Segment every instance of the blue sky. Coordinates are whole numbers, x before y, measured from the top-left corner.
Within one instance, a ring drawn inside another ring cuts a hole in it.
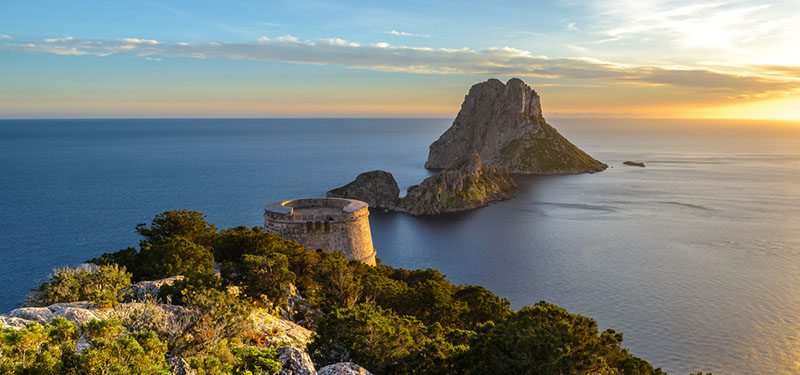
[[[0,4],[0,117],[115,117],[292,116],[453,116],[469,85],[491,78],[521,77],[542,95],[546,114],[559,116],[800,118],[800,50],[795,36],[800,34],[800,1],[579,1],[560,2],[540,1],[325,2],[319,1],[7,1]]]

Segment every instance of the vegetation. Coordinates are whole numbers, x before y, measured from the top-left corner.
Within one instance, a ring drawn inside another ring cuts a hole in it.
[[[150,374],[155,375],[169,374],[165,359],[166,347],[153,332],[126,332],[118,320],[95,320],[78,329],[75,324],[63,318],[55,318],[48,326],[34,323],[20,329],[9,328],[0,330],[0,373],[5,374],[114,374],[127,375]],[[89,341],[89,346],[80,353],[76,353],[75,344],[80,334],[84,334]]]
[[[41,285],[29,295],[26,305],[31,306],[46,306],[55,303],[78,301],[89,301],[98,307],[109,307],[115,305],[119,300],[119,290],[130,284],[130,274],[126,272],[125,267],[116,264],[100,266],[91,272],[83,269],[62,268],[57,270],[50,276],[49,280]]]
[[[273,348],[253,346],[253,327],[249,318],[254,308],[274,312],[301,307],[311,314],[295,320],[316,332],[307,349],[318,367],[341,361],[353,361],[378,374],[484,374],[507,373],[532,374],[665,374],[621,347],[623,335],[612,330],[599,333],[596,321],[543,302],[514,311],[508,301],[479,286],[451,284],[438,270],[407,270],[381,265],[372,267],[335,253],[312,251],[255,227],[235,227],[218,232],[199,212],[168,211],[155,217],[149,228],[142,224],[136,228],[143,237],[138,249],[130,248],[91,260],[102,265],[96,272],[60,270],[30,298],[38,304],[89,299],[105,306],[115,303],[107,297],[127,282],[125,268],[132,271],[134,280],[153,279],[181,274],[184,278],[160,289],[158,301],[184,306],[170,314],[153,301],[120,314],[119,320],[93,323],[82,329],[92,335],[92,348],[80,355],[71,351],[78,331],[59,319],[49,326],[30,326],[20,331],[4,330],[0,370],[8,368],[11,373],[39,373],[38,367],[55,371],[66,366],[82,369],[116,363],[118,373],[160,373],[165,355],[185,357],[200,374],[271,374],[281,369]],[[141,353],[146,358],[139,363],[128,363],[125,355],[113,360],[103,359],[106,351]],[[15,341],[15,332],[39,338]],[[222,273],[215,276],[212,262],[220,263]]]

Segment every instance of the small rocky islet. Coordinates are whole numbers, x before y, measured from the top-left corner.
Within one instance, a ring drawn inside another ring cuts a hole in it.
[[[512,78],[505,84],[495,78],[473,85],[466,96],[459,112],[450,128],[431,144],[425,168],[439,170],[436,175],[427,178],[419,184],[409,187],[406,195],[400,199],[397,183],[391,173],[379,170],[362,173],[351,183],[327,192],[327,196],[363,200],[372,207],[406,213],[416,216],[458,212],[483,207],[493,202],[514,198],[512,191],[517,186],[510,174],[565,174],[592,173],[605,170],[608,166],[587,154],[565,138],[543,118],[539,95],[519,78]]]

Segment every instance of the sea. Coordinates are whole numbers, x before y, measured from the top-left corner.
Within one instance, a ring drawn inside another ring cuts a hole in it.
[[[548,121],[575,144],[611,167],[595,175],[517,176],[516,198],[466,213],[425,217],[372,210],[370,217],[374,245],[383,264],[413,269],[437,268],[455,283],[481,285],[510,300],[514,309],[544,300],[597,320],[601,329],[611,328],[624,333],[624,347],[673,375],[701,371],[717,374],[800,374],[800,122],[708,120],[554,119]],[[351,181],[361,172],[380,169],[393,173],[402,191],[434,173],[423,168],[429,146],[451,123],[453,119],[96,119],[92,120],[0,120],[0,312],[23,304],[27,292],[45,280],[54,268],[76,265],[100,254],[139,244],[135,226],[166,210],[184,208],[202,212],[220,228],[263,225],[263,208],[272,201],[324,195],[326,191]],[[628,160],[646,163],[645,168],[622,165]]]

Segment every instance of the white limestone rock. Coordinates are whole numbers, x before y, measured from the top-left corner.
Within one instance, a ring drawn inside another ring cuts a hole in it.
[[[290,346],[285,346],[277,348],[278,359],[282,365],[282,369],[279,375],[317,375],[317,372],[311,359],[306,351]]]
[[[372,375],[369,371],[362,367],[354,363],[350,362],[342,362],[340,363],[332,364],[324,367],[318,371],[318,375]]]
[[[198,372],[191,368],[188,362],[184,358],[180,357],[173,357],[167,359],[167,364],[169,365],[170,373],[173,375],[196,375]]]
[[[119,293],[124,303],[140,301],[150,298],[154,298],[157,297],[160,288],[165,285],[172,285],[175,281],[183,279],[183,276],[178,275],[158,280],[148,281],[142,281],[136,284],[128,286],[120,290]]]
[[[277,317],[264,312],[255,311],[251,315],[255,331],[268,337],[266,344],[274,346],[279,346],[290,345],[304,349],[311,340],[311,336],[313,332],[299,325],[288,320]]]

